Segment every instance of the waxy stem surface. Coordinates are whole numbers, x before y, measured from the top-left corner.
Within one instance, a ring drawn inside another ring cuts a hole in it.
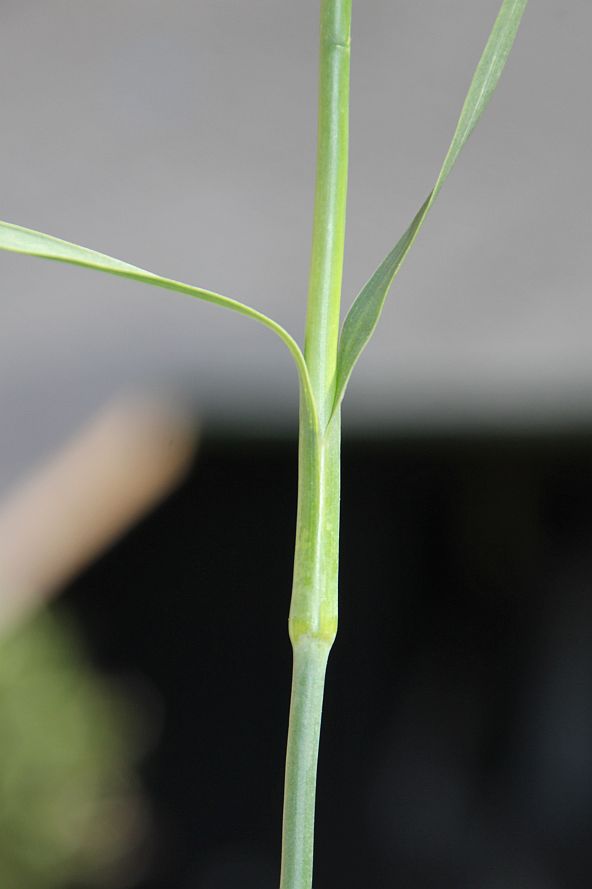
[[[326,665],[337,630],[340,473],[340,411],[331,415],[335,395],[346,214],[348,154],[351,0],[321,0],[321,19],[317,167],[313,236],[304,354],[319,422],[314,422],[307,400],[302,397],[300,417],[298,506],[294,576],[289,628],[294,654],[293,676],[287,749],[280,889],[311,889],[313,873],[314,825],[317,765]]]

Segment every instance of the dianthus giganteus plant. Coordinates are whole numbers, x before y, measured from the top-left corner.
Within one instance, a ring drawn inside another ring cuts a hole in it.
[[[378,322],[387,294],[431,207],[495,89],[516,36],[528,0],[504,0],[472,80],[451,143],[434,186],[399,242],[382,262],[352,304],[340,331],[340,313],[347,191],[351,0],[321,0],[318,146],[312,254],[304,349],[275,321],[251,307],[213,292],[163,277],[83,247],[9,223],[0,223],[0,247],[7,250],[82,266],[181,293],[230,309],[262,324],[281,338],[293,357],[300,380],[299,482],[293,587],[288,629],[295,655],[287,748],[280,889],[310,889],[312,884],[314,819],[317,758],[326,665],[337,632],[340,462],[340,409],[350,375]]]

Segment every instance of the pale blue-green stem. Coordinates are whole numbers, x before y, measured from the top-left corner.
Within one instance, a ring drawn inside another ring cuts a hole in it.
[[[316,776],[326,662],[337,631],[337,603],[340,473],[340,412],[331,415],[335,394],[347,194],[351,0],[322,0],[320,54],[317,168],[312,254],[304,353],[317,410],[318,426],[314,425],[305,399],[301,404],[299,455],[299,491],[293,593],[288,627],[294,651],[293,679],[287,749],[280,889],[308,889],[312,886]]]

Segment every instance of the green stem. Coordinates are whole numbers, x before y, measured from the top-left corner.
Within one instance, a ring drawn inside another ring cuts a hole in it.
[[[304,354],[318,416],[313,418],[307,398],[301,398],[299,457],[299,490],[293,589],[289,625],[294,654],[293,679],[286,763],[282,857],[280,889],[312,889],[314,824],[317,764],[326,664],[337,631],[340,470],[340,413],[331,414],[335,393],[346,212],[348,155],[350,33],[352,0],[321,0],[321,29],[317,171],[312,253]]]
[[[344,250],[347,191],[348,159],[351,0],[322,0],[321,11],[317,169],[312,251],[309,287],[307,321],[304,352],[317,401],[321,428],[325,426],[332,406],[339,332],[341,288]]]
[[[286,794],[284,806],[284,838],[280,887],[308,887],[312,885],[314,820],[314,799],[325,674],[330,645],[320,640],[303,637],[294,647],[294,660],[290,714],[290,725],[286,761]]]

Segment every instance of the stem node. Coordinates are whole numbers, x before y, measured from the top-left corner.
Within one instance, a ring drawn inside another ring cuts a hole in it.
[[[279,889],[312,889],[316,776],[325,674],[328,657],[337,632],[337,606],[340,464],[340,413],[334,410],[347,194],[349,107],[350,31],[352,0],[321,0],[321,25],[317,169],[311,265],[304,353],[319,422],[313,429],[306,400],[301,401],[299,457],[299,484],[294,579],[289,625],[294,654],[294,664],[286,765],[281,879]]]

